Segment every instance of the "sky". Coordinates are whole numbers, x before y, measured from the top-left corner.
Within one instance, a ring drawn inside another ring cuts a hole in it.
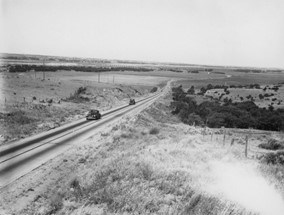
[[[215,65],[267,67],[284,68],[284,0],[278,0],[0,0],[0,53],[17,53],[83,57],[152,61]]]

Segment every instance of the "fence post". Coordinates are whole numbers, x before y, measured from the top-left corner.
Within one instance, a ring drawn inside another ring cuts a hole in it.
[[[225,145],[226,133],[226,129],[224,128],[223,132],[224,130],[223,134],[224,132],[223,141],[223,145]]]
[[[248,149],[248,135],[246,135],[245,149],[245,157],[247,157]]]
[[[231,141],[231,146],[233,146],[235,139],[233,137]]]

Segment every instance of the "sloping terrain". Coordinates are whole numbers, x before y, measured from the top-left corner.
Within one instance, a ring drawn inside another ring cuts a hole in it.
[[[59,156],[22,178],[6,189],[0,203],[7,214],[155,214],[283,214],[284,178],[284,171],[283,166],[268,165],[258,160],[268,151],[256,147],[271,137],[281,138],[278,133],[260,133],[256,132],[250,136],[247,158],[244,153],[245,146],[243,139],[244,134],[238,131],[229,130],[225,140],[221,129],[205,129],[181,124],[177,118],[171,115],[169,107],[170,97],[166,97],[158,101],[138,115],[125,117],[117,123],[102,129],[100,134]],[[232,138],[237,139],[231,146]]]

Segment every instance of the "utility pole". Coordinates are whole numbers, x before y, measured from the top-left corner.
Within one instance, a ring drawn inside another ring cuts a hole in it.
[[[45,69],[43,72],[43,80],[45,80]],[[43,60],[43,67],[46,67],[45,66],[45,57]],[[44,69],[45,68],[43,68],[43,69]]]

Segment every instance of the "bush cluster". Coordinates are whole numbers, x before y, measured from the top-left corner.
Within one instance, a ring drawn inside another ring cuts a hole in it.
[[[263,161],[268,164],[273,164],[273,165],[277,164],[284,165],[284,151],[279,151],[275,153],[272,152],[268,153],[264,156]]]
[[[284,149],[284,142],[281,142],[274,139],[271,139],[266,143],[259,144],[258,148],[259,147],[265,149],[271,150],[275,150]]]
[[[87,88],[85,87],[80,87],[71,95],[69,96],[71,97],[66,98],[65,101],[71,101],[77,103],[87,102],[90,101],[90,98],[82,96],[86,93]]]
[[[153,93],[157,91],[159,89],[157,87],[153,87],[150,92],[151,93]]]
[[[230,93],[228,89],[229,88],[238,88],[255,89],[260,89],[260,85],[258,84],[241,85],[229,85],[231,86],[223,85],[216,85],[208,84],[207,86],[203,87],[201,87],[200,92],[198,94],[200,95],[204,95],[208,90],[215,89],[224,89],[224,91],[227,95],[228,94]],[[193,85],[192,87],[194,87]]]
[[[279,109],[275,110],[271,108],[268,110],[264,108],[259,108],[255,103],[251,101],[246,101],[237,103],[233,103],[230,99],[222,105],[219,101],[207,101],[197,104],[196,100],[192,97],[191,97],[183,90],[182,85],[178,87],[172,88],[172,92],[173,100],[171,103],[172,113],[177,115],[184,123],[191,124],[202,125],[206,124],[207,126],[215,128],[219,128],[223,126],[230,128],[253,128],[257,129],[266,130],[280,131],[284,130],[284,109]]]
[[[151,128],[149,132],[149,134],[150,134],[154,135],[159,133],[159,129],[155,127],[153,128]]]

